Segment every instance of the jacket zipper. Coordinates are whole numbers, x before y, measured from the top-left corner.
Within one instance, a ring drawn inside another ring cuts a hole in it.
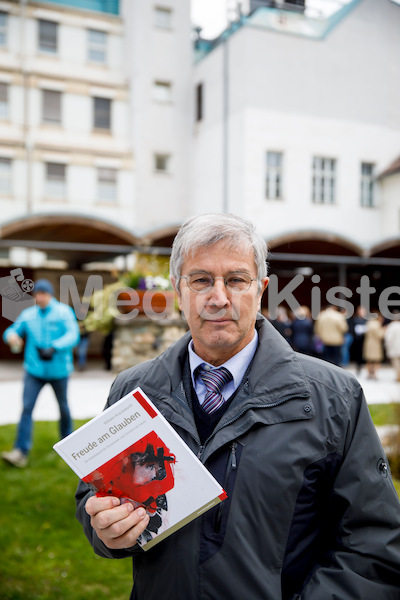
[[[231,445],[231,450],[230,454],[228,458],[227,465],[224,478],[223,489],[226,491],[230,475],[232,471],[237,469],[237,465],[236,450],[237,442],[233,441]],[[224,501],[219,504],[218,510],[216,514],[214,525],[214,533],[218,534],[221,528],[222,516],[224,505]]]
[[[226,492],[228,482],[231,472],[237,469],[237,463],[236,450],[237,442],[233,441],[231,444],[231,451],[227,463],[225,474],[223,487]],[[224,502],[221,502],[217,511],[214,523],[214,533],[217,534],[220,532],[224,507]],[[280,401],[270,404],[261,406],[261,408],[272,408],[282,404],[289,400],[296,398],[308,398],[308,395],[301,396],[295,395],[280,400]],[[232,423],[248,410],[246,409],[236,417],[224,425],[224,427]],[[199,459],[201,455],[207,442],[199,449]]]
[[[223,487],[226,492],[228,480],[231,472],[237,469],[237,463],[236,450],[237,442],[233,441],[230,447],[231,449],[226,468]],[[290,400],[297,398],[301,398],[305,399],[310,397],[305,394],[303,395],[295,395],[284,398],[276,402],[265,405],[258,406],[258,408],[272,408],[280,405]],[[224,502],[221,502],[217,511],[214,523],[214,533],[218,534],[220,530],[222,519],[222,515],[224,506]],[[202,456],[205,448],[212,435],[203,444],[199,444],[198,449],[197,458],[202,462]],[[224,424],[224,427],[230,425],[247,412],[248,408],[245,409],[228,422]],[[198,443],[200,442],[194,438],[193,439]],[[214,434],[218,429],[212,433]]]

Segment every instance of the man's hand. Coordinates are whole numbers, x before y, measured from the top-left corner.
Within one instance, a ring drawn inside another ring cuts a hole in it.
[[[11,349],[13,353],[19,353],[22,349],[24,341],[23,340],[19,335],[15,333],[11,333],[7,338],[7,342]]]
[[[91,496],[86,503],[85,510],[91,518],[91,525],[99,538],[109,549],[124,549],[134,546],[138,538],[145,529],[149,521],[149,517],[144,508],[140,508],[134,509],[131,503],[120,504],[119,498],[109,496],[105,497],[101,497]]]
[[[8,345],[13,346],[18,346],[18,345],[22,346],[23,344],[23,340],[19,335],[15,333],[10,333],[12,334],[8,335],[7,340]]]

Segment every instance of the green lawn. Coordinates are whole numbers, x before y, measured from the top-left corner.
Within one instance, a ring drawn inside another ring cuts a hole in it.
[[[0,462],[0,476],[2,484],[2,509],[0,513],[0,546],[2,550],[0,565],[0,600],[125,600],[129,598],[132,581],[130,560],[108,560],[95,556],[83,533],[80,525],[75,518],[74,494],[78,481],[77,477],[51,447],[58,439],[58,424],[54,422],[36,422],[34,445],[29,468],[20,470]],[[11,448],[15,433],[15,425],[0,426],[0,451]],[[370,408],[375,420],[388,419],[392,412],[390,405]],[[396,488],[400,496],[400,481],[395,481]],[[75,422],[76,427],[83,422]]]
[[[388,424],[400,424],[400,403],[389,403],[387,404],[370,404],[369,407],[370,412],[375,425],[380,426]]]
[[[92,549],[75,517],[74,493],[79,479],[54,451],[51,446],[58,440],[57,422],[37,422],[35,426],[35,439],[29,468],[20,470],[7,465],[2,460],[0,466],[0,476],[2,484],[2,509],[0,515],[0,546],[2,550],[0,565],[0,596],[2,600],[128,600],[132,584],[131,560],[109,560],[95,556]],[[1,426],[0,451],[11,449],[15,431],[15,426]]]

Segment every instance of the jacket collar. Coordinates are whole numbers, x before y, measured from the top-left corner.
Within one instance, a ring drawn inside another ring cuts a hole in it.
[[[310,391],[304,372],[295,352],[276,329],[262,316],[258,315],[256,326],[258,330],[259,342],[248,377],[249,393],[253,398],[258,398],[262,404],[268,403],[272,404],[287,397],[296,396],[310,396]],[[187,349],[191,336],[189,331],[157,359],[147,373],[143,381],[149,394],[164,400],[181,386],[183,369],[187,354]]]
[[[37,304],[36,306],[38,311],[40,315],[46,315],[53,309],[54,309],[57,303],[56,299],[53,297],[51,297],[47,305],[43,308],[40,308]]]
[[[285,340],[265,318],[260,315],[257,321],[259,344],[252,363],[239,388],[233,401],[214,431],[205,448],[202,458],[204,462],[214,451],[245,433],[256,423],[272,424],[290,420],[307,419],[312,418],[314,411],[310,399],[310,390],[304,373],[296,354]],[[138,383],[151,398],[159,401],[158,406],[162,413],[170,422],[188,432],[193,440],[200,444],[193,414],[185,394],[183,383],[183,372],[187,354],[187,349],[191,336],[189,331],[180,340],[154,361]],[[303,411],[307,400],[307,413]],[[301,402],[285,402],[290,399]]]
[[[310,389],[302,367],[296,353],[277,330],[263,317],[257,321],[259,337],[259,345],[249,375],[250,394],[264,396],[263,402],[274,403],[287,397],[298,395],[303,396],[310,395]]]

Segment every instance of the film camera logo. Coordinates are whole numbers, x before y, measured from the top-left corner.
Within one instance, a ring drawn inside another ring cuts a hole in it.
[[[5,277],[0,278],[0,294],[2,297],[2,316],[10,321],[15,322],[20,313],[26,308],[35,304],[35,298],[28,293],[33,291],[34,287],[33,280],[25,278],[21,268],[17,268],[10,271],[10,275]]]

